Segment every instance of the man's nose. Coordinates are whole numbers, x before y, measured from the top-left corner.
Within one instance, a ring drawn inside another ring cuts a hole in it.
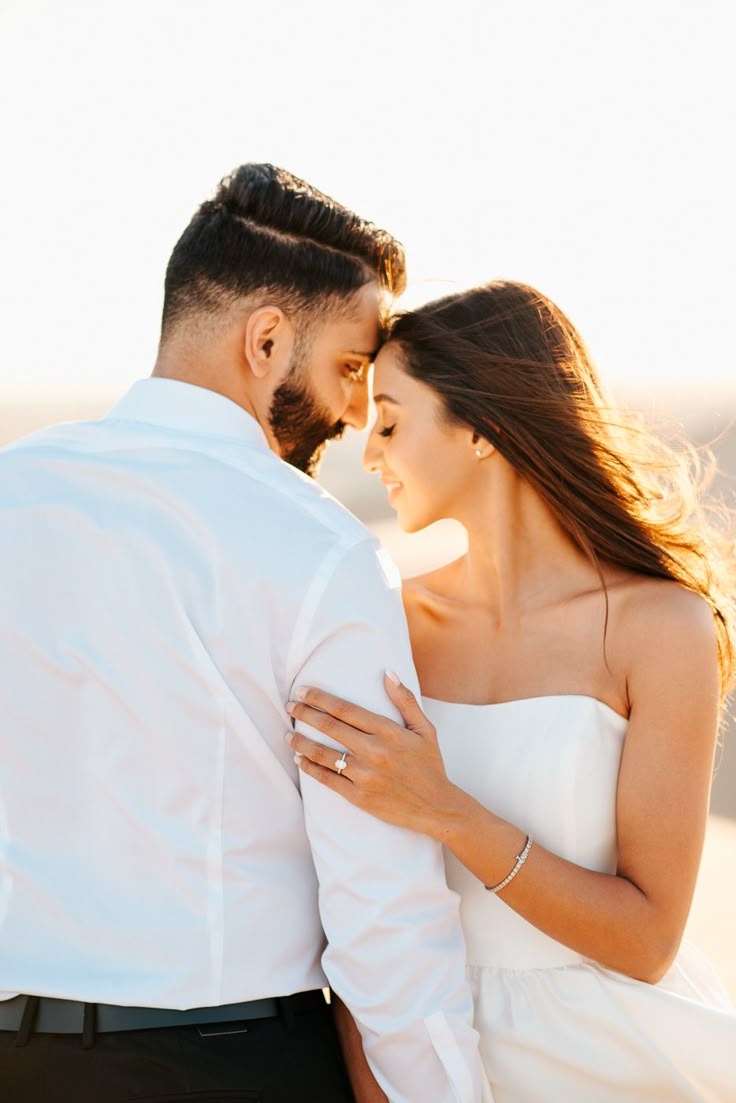
[[[357,386],[353,386],[349,404],[342,419],[348,425],[358,430],[364,429],[368,423],[369,403],[369,392],[368,387],[365,383]]]

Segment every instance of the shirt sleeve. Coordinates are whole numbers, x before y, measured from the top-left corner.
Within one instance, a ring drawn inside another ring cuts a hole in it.
[[[447,888],[440,846],[429,838],[379,821],[306,775],[300,775],[306,825],[318,877],[320,914],[328,942],[322,964],[331,985],[354,1015],[371,1069],[392,1103],[471,1103],[490,1098],[480,1063],[477,1034],[472,1026],[472,997],[465,978],[465,949],[459,921],[458,897]],[[385,668],[392,668],[413,691],[418,692],[396,569],[380,546],[367,539],[345,551],[336,551],[305,599],[301,626],[292,645],[294,686],[313,685],[400,721],[382,685]],[[325,736],[300,723],[307,735],[329,743]]]

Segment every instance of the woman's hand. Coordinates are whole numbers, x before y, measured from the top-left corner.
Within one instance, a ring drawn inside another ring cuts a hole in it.
[[[316,743],[295,730],[286,737],[296,753],[296,760],[301,770],[363,809],[388,822],[442,839],[459,799],[464,795],[447,778],[434,727],[424,714],[412,692],[387,673],[385,680],[387,693],[406,723],[407,727],[317,689],[306,686],[298,691],[299,700],[288,704],[286,709],[294,719],[306,723],[346,748],[346,766],[339,771],[340,752],[331,747]]]

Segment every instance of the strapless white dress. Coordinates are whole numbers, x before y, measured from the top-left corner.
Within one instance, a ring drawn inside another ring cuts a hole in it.
[[[606,969],[541,933],[490,892],[450,854],[446,856],[447,881],[459,895],[475,1009],[475,1022],[495,1103],[725,1103],[736,1100],[736,1015],[725,989],[707,959],[692,945],[684,944],[671,970],[654,986]],[[618,774],[627,721],[606,705],[588,696],[545,696],[480,707],[425,699],[426,712],[436,726],[449,777],[491,810],[529,832],[542,846],[586,868],[612,873],[616,866],[615,800]]]

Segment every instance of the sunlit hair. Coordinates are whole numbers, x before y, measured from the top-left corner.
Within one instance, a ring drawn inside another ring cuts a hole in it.
[[[288,312],[313,315],[338,308],[372,278],[388,298],[402,292],[405,282],[405,259],[402,245],[388,233],[362,218],[287,171],[269,164],[250,163],[242,165],[221,182],[213,199],[202,202],[174,248],[167,267],[162,323],[164,339],[173,326],[194,316],[214,316],[239,299],[263,292]]]
[[[398,344],[406,371],[439,393],[448,416],[490,441],[520,475],[539,493],[564,529],[599,569],[605,562],[647,575],[674,580],[706,599],[715,617],[722,691],[724,697],[733,681],[736,634],[734,551],[728,512],[705,498],[709,475],[694,448],[684,444],[676,449],[644,430],[641,421],[606,406],[593,364],[580,337],[563,312],[545,296],[527,285],[502,281],[449,296],[396,318],[389,339]]]

